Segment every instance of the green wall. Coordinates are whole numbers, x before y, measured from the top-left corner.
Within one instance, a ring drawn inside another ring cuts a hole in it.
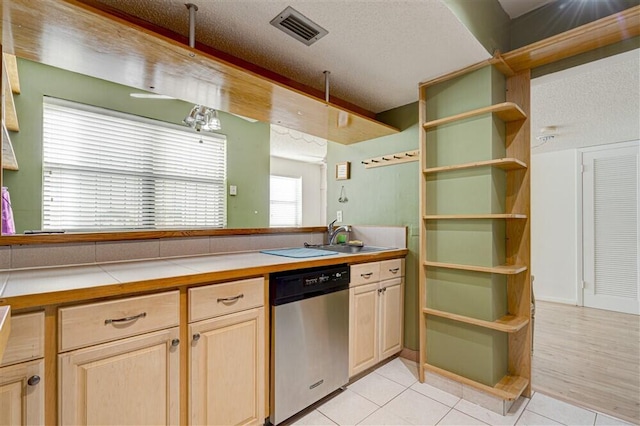
[[[343,224],[366,225],[399,225],[408,227],[408,245],[409,253],[406,260],[404,338],[406,348],[418,350],[418,294],[417,273],[419,253],[418,219],[419,215],[418,196],[418,161],[390,166],[367,169],[361,163],[364,159],[410,150],[415,150],[418,146],[418,103],[413,103],[379,114],[378,119],[400,129],[399,134],[375,139],[351,145],[329,143],[327,156],[328,172],[327,192],[328,220],[334,220],[337,210],[343,210]],[[335,180],[335,164],[344,161],[351,161],[351,178],[347,180]],[[342,185],[344,186],[348,200],[347,204],[338,202]]]
[[[489,53],[493,54],[497,50],[504,52],[509,50],[509,41],[510,19],[497,0],[443,0],[443,1]]]
[[[26,229],[41,229],[42,181],[42,112],[43,96],[50,96],[101,107],[176,124],[180,124],[193,105],[177,100],[134,99],[128,95],[139,90],[28,61],[19,59],[18,64],[21,86],[21,94],[14,96],[21,132],[9,132],[19,166],[19,171],[4,171],[3,184],[9,188],[17,233],[22,233]],[[229,114],[220,113],[222,129],[219,133],[227,136],[227,182],[238,186],[238,196],[227,197],[227,223],[229,228],[269,227],[269,141],[270,135],[269,124],[260,122],[252,123]]]

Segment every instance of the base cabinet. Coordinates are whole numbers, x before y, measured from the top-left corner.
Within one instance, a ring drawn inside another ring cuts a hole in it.
[[[178,424],[180,407],[179,398],[180,389],[179,376],[180,364],[179,341],[179,328],[169,329],[86,348],[59,355],[60,391],[59,395],[60,411],[60,424],[67,425],[108,424],[115,425],[161,425]]]
[[[379,298],[380,306],[380,340],[379,344],[380,356],[381,361],[401,351],[403,344],[403,317],[404,289],[403,280],[399,278],[394,280],[382,281],[380,284],[381,293]]]
[[[11,316],[11,329],[4,355],[0,360],[0,425],[44,425],[44,394],[45,390],[44,357],[44,312],[39,312]]]
[[[261,277],[189,289],[189,333],[190,337],[189,356],[189,422],[193,425],[263,425],[266,415],[266,380],[265,291],[266,281]]]
[[[44,359],[37,360],[0,368],[0,425],[44,425],[44,385],[43,381],[44,373]]]
[[[265,373],[264,308],[261,307],[195,323],[190,326],[190,333],[192,337],[190,363],[190,422],[194,425],[235,425],[262,424],[265,418],[264,389]]]
[[[379,361],[378,349],[378,339],[379,335],[378,328],[378,315],[379,311],[378,304],[378,283],[374,283],[350,288],[350,327],[349,352],[350,364],[349,373],[350,377],[355,375],[369,368],[374,365]]]
[[[392,261],[378,262],[360,265],[352,266],[352,285],[350,289],[349,374],[352,377],[366,370],[381,361],[401,351],[403,342],[403,317],[404,295],[403,260],[397,259]],[[392,276],[398,277],[377,281],[381,278],[388,278]],[[376,281],[372,282],[366,281],[372,279]]]

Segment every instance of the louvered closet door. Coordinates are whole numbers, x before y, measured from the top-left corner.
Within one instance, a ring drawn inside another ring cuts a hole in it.
[[[583,294],[584,306],[637,314],[640,314],[639,241],[638,225],[639,211],[639,150],[637,141],[634,146],[587,152],[583,153],[583,244],[584,289]]]

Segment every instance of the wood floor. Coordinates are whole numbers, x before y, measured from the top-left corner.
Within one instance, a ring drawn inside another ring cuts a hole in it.
[[[560,399],[614,416],[635,424],[640,424],[640,316],[581,307],[537,301],[535,312],[532,379],[533,389]]]

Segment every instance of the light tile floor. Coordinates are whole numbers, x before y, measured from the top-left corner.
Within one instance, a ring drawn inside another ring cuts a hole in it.
[[[400,358],[396,358],[349,385],[347,389],[302,416],[293,419],[292,425],[457,425],[592,425],[630,425],[622,421],[536,393],[530,398],[520,398],[513,406],[507,416],[502,416],[429,385],[418,382],[417,364]]]

